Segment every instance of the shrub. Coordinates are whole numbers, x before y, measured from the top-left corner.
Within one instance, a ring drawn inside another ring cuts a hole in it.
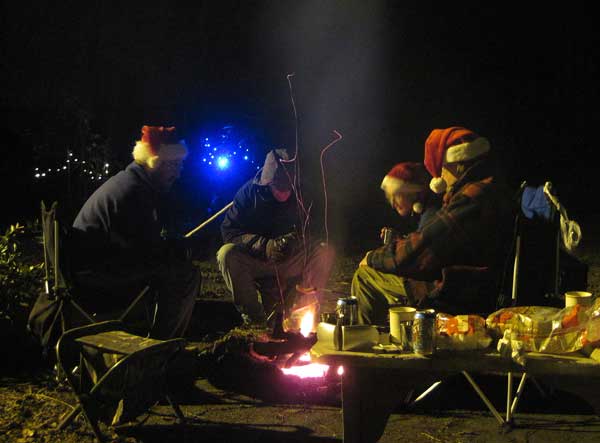
[[[25,227],[18,223],[7,228],[4,234],[0,236],[0,319],[13,321],[17,318],[17,314],[30,306],[32,302],[38,294],[41,286],[43,273],[43,263],[35,263],[36,259],[25,252],[24,241]]]

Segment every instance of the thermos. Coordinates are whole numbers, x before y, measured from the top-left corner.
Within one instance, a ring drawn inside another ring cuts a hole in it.
[[[336,307],[336,317],[337,315],[335,333],[336,337],[335,344],[337,350],[343,350],[343,327],[347,326],[356,325],[358,322],[358,305],[356,297],[342,297],[337,300]]]
[[[358,302],[356,297],[342,297],[337,300],[336,308],[337,320],[337,326],[346,326],[358,324]]]

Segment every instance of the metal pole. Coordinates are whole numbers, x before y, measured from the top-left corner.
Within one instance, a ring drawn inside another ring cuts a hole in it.
[[[511,418],[512,393],[513,381],[513,376],[512,372],[508,372],[507,381],[507,388],[506,409],[506,419],[505,419],[507,423],[510,422]]]
[[[518,235],[516,241],[515,256],[514,261],[513,272],[512,293],[511,297],[513,302],[513,305],[516,300],[517,296],[518,275],[519,271],[520,257],[520,246],[521,240],[520,235]]]
[[[487,397],[472,378],[470,376],[467,372],[463,370],[462,373],[485,404],[491,412],[502,426],[505,422],[502,417]]]
[[[208,219],[186,234],[185,235],[184,237],[189,237],[201,229],[231,207],[233,205],[233,201],[232,201],[225,206],[212,216]]]

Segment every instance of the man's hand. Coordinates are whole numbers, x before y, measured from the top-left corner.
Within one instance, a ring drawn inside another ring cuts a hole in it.
[[[359,264],[359,266],[368,266],[368,258],[369,254],[373,251],[368,251],[365,255],[364,257]]]
[[[277,262],[283,261],[285,259],[296,249],[298,239],[295,231],[287,234],[268,240],[266,246],[266,255],[267,259]]]

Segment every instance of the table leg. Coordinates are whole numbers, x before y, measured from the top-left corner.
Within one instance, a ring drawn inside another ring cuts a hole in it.
[[[415,380],[424,385],[435,381],[435,377],[426,376],[415,378],[414,372],[410,375],[406,372],[364,367],[359,368],[344,367],[344,372],[342,380],[342,396],[344,443],[372,443],[378,441],[383,434],[390,415],[398,405],[405,401],[408,392],[415,388]]]

